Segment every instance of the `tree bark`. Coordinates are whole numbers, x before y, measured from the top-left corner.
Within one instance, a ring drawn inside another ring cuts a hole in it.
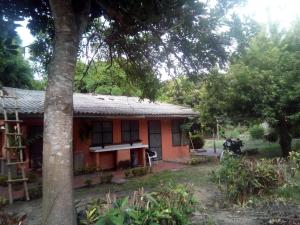
[[[279,121],[278,129],[279,127],[279,143],[281,147],[282,153],[282,157],[287,158],[289,155],[290,150],[291,152],[291,146],[292,138],[290,132],[289,125],[286,119],[287,118],[282,117]]]
[[[71,0],[51,0],[50,4],[55,26],[55,38],[53,58],[49,66],[48,83],[45,99],[44,124],[43,163],[43,225],[71,225],[76,224],[76,220],[73,199],[73,150],[72,146],[73,140],[73,84],[78,48],[82,32],[86,25],[88,19],[89,5],[89,1],[84,1],[87,5],[82,8],[80,12],[75,13]]]

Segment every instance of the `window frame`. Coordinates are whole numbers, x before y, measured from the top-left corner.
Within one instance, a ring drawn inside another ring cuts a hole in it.
[[[121,142],[124,143],[131,143],[135,142],[140,141],[140,127],[139,120],[121,120]],[[125,140],[124,137],[125,137],[124,133],[129,133],[129,140]],[[129,130],[125,130],[125,124],[123,123],[128,123]],[[137,133],[137,139],[134,139],[134,133]]]
[[[92,124],[92,133],[91,142],[91,146],[101,146],[103,147],[107,145],[113,144],[113,121],[109,120],[105,120],[101,121],[94,121]],[[104,126],[102,125],[105,123],[109,123],[110,125],[109,130],[104,130]],[[100,139],[102,141],[95,143],[97,142],[93,142],[94,140],[94,135],[99,135],[98,140]],[[106,135],[109,134],[110,136],[110,141],[104,141],[104,136]],[[101,130],[99,131],[95,131],[95,127],[99,124],[101,128]],[[100,137],[102,138],[99,138]]]
[[[185,134],[185,133],[181,126],[183,125],[184,121],[182,120],[171,120],[171,128],[172,142],[172,146],[181,146],[188,145],[187,134]],[[176,136],[174,135],[179,135],[179,141],[175,141]]]

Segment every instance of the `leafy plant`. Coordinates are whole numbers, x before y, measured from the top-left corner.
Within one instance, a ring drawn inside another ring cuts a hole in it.
[[[293,151],[289,153],[289,155],[288,159],[290,160],[290,164],[291,176],[294,177],[296,173],[296,171],[300,169],[300,154],[299,152],[295,152]]]
[[[100,183],[105,184],[111,183],[112,177],[113,179],[113,174],[111,173],[103,173],[105,174],[101,174],[100,177]]]
[[[85,180],[85,184],[88,188],[89,187],[92,185],[92,179],[87,179]]]
[[[262,139],[264,136],[264,128],[258,125],[254,125],[256,126],[251,127],[249,130],[250,135],[252,139]]]
[[[199,134],[194,134],[196,135],[192,135],[191,137],[192,143],[193,141],[193,145],[192,147],[196,149],[200,149],[203,148],[204,144],[205,146],[205,141],[203,137]]]
[[[188,161],[187,162],[188,165],[196,165],[206,162],[208,162],[208,158],[206,157],[199,157],[195,158],[192,158]]]
[[[170,184],[168,185],[164,185],[158,192],[146,193],[143,189],[133,192],[132,196],[128,196],[123,198],[118,198],[107,193],[105,202],[97,201],[89,205],[86,211],[86,219],[81,220],[81,224],[112,225],[157,225],[161,224],[170,225],[184,225],[189,224],[188,214],[193,213],[195,201],[190,187],[188,186],[178,185],[174,186]]]
[[[217,171],[213,173],[213,180],[219,184],[219,188],[224,192],[229,200],[235,203],[244,204],[248,200],[250,196],[255,195],[261,195],[284,184],[285,182],[284,170],[280,163],[277,163],[271,160],[264,159],[258,160],[249,160],[242,158],[233,157],[225,153],[224,159],[222,160],[221,167]]]
[[[8,180],[7,176],[3,175],[0,175],[0,186],[7,186],[7,180]]]
[[[133,168],[125,171],[124,173],[126,178],[138,176],[143,176],[149,173],[150,172],[150,168],[148,167],[135,167],[137,168]]]
[[[42,197],[43,193],[42,189],[42,185],[40,182],[36,187],[32,187],[27,191],[29,191],[29,195],[31,199],[37,199]]]
[[[2,196],[0,196],[0,210],[4,209],[2,208],[5,207],[8,203],[8,202],[6,198]]]

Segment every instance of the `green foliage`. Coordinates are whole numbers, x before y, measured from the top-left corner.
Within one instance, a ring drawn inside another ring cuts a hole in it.
[[[85,184],[88,188],[89,187],[91,186],[93,182],[92,179],[89,178],[85,180]]]
[[[42,185],[40,182],[38,185],[34,187],[30,187],[28,191],[29,191],[30,200],[31,199],[37,199],[42,197],[43,193],[42,189]]]
[[[270,142],[277,142],[278,138],[278,136],[277,132],[273,129],[271,130],[266,134],[264,136],[265,139]]]
[[[296,171],[300,169],[300,154],[299,152],[295,152],[294,151],[290,152],[288,159],[290,160],[290,165],[291,173],[292,177],[294,177],[296,173]]]
[[[86,210],[86,217],[81,220],[81,224],[112,225],[144,225],[173,224],[181,225],[190,224],[188,216],[194,211],[194,207],[195,201],[190,187],[181,185],[163,185],[158,192],[146,193],[141,189],[133,193],[132,197],[117,198],[108,194],[106,202],[97,201],[89,205]]]
[[[75,91],[85,93],[92,93],[112,95],[141,96],[142,94],[141,90],[136,83],[134,85],[133,81],[128,78],[123,70],[116,64],[113,64],[111,67],[108,63],[102,62],[97,62],[91,65],[87,71],[87,65],[81,62],[78,62],[76,67],[75,80]]]
[[[7,176],[3,175],[0,175],[0,186],[7,186],[7,180],[8,180]]]
[[[38,180],[38,176],[35,172],[31,171],[32,172],[28,172],[27,176],[28,180],[29,183],[33,183],[37,181]]]
[[[252,126],[249,130],[249,131],[251,138],[256,139],[263,139],[265,131],[264,128],[259,125],[256,125]]]
[[[0,212],[8,203],[8,201],[5,197],[1,196],[0,197]]]
[[[94,173],[97,171],[97,167],[95,166],[86,166],[86,167],[80,170],[74,171],[74,174],[77,175],[89,174]]]
[[[192,158],[188,161],[187,162],[188,165],[198,165],[202,163],[208,162],[209,161],[208,157],[196,157]]]
[[[6,86],[22,88],[32,88],[34,80],[29,64],[22,56],[22,51],[20,47],[20,40],[15,30],[16,26],[15,22],[10,20],[6,21],[1,16],[0,21],[0,86]]]
[[[224,160],[222,160],[221,166],[213,175],[213,180],[218,183],[221,190],[224,191],[228,199],[234,203],[243,204],[248,200],[250,196],[256,195],[258,196],[269,192],[274,189],[284,184],[285,181],[284,172],[281,166],[277,164],[270,160],[265,159],[257,160],[249,160],[241,158],[235,157],[230,156],[229,154],[225,154]]]
[[[130,177],[143,176],[149,173],[150,172],[150,168],[148,167],[135,167],[137,168],[133,168],[125,171],[124,174],[125,172],[125,177],[129,178]]]
[[[105,174],[101,174],[100,177],[100,183],[102,184],[106,184],[111,183],[113,176],[113,174],[111,173],[103,173]]]
[[[193,146],[195,149],[199,149],[203,148],[204,144],[205,146],[205,141],[202,135],[198,134],[193,134],[195,135],[191,135],[191,139],[193,144]]]

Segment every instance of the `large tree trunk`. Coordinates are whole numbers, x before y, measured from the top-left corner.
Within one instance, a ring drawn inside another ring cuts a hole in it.
[[[278,127],[279,131],[279,143],[281,147],[282,153],[282,157],[286,158],[287,157],[289,156],[289,152],[291,151],[291,146],[292,138],[290,132],[289,126],[287,121],[284,117],[280,119]]]
[[[73,150],[72,146],[73,138],[73,83],[77,54],[81,34],[86,24],[88,12],[88,6],[83,13],[75,14],[71,0],[51,0],[50,3],[55,25],[55,37],[54,52],[52,60],[49,66],[48,83],[45,100],[44,125],[43,162],[43,224],[52,225],[71,225],[76,224],[76,220],[73,204]]]

